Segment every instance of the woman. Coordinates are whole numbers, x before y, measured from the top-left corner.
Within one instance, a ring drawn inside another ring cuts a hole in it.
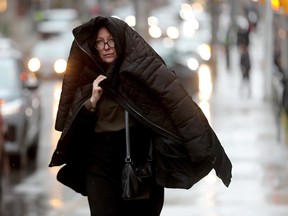
[[[62,131],[60,139],[49,166],[57,166],[66,164],[60,171],[57,177],[59,181],[80,193],[88,196],[91,215],[147,215],[152,216],[160,215],[163,203],[163,187],[176,188],[189,188],[209,173],[213,168],[226,186],[230,183],[232,165],[218,139],[201,110],[193,101],[176,78],[175,73],[167,68],[163,60],[146,42],[141,36],[124,22],[116,18],[110,17],[97,17],[73,30],[74,38],[68,61],[68,67],[64,77],[55,128]],[[150,141],[154,144],[154,182],[150,199],[142,201],[122,201],[121,196],[121,173],[125,161],[125,133],[124,110],[129,111],[130,119],[132,157],[136,164],[140,164],[146,159]]]

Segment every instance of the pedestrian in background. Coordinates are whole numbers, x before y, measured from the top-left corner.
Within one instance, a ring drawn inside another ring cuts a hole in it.
[[[231,59],[230,61],[231,56],[230,51],[232,39],[232,25],[229,25],[229,26],[226,33],[225,38],[224,46],[225,50],[226,62],[226,68],[227,68],[229,72],[230,70],[230,65]]]
[[[226,186],[230,185],[232,165],[216,135],[201,110],[179,82],[174,72],[167,68],[163,60],[140,35],[123,21],[116,18],[99,16],[73,30],[74,39],[68,60],[68,66],[63,79],[62,90],[57,115],[55,128],[62,132],[49,167],[64,165],[58,173],[57,178],[62,183],[87,197],[92,216],[119,216],[123,215],[152,216],[159,216],[162,209],[164,197],[164,187],[171,188],[190,188],[213,169]],[[136,164],[140,164],[146,159],[150,144],[153,143],[153,181],[150,198],[144,200],[128,201],[121,198],[121,175],[125,162],[125,125],[124,114],[125,110],[129,112],[130,117],[131,155]]]
[[[242,76],[241,90],[244,91],[246,90],[249,97],[251,96],[251,92],[250,75],[251,65],[249,52],[248,47],[249,46],[242,45],[241,48],[240,61],[240,65]]]
[[[250,43],[250,32],[248,26],[247,28],[239,27],[238,26],[237,37],[237,44],[240,49],[242,46],[246,46],[248,47]]]
[[[247,18],[248,17],[239,17],[238,21],[237,40],[237,44],[239,51],[240,56],[239,60],[239,64],[241,73],[241,79],[240,90],[241,94],[245,94],[246,91],[248,96],[252,95],[251,94],[250,78],[251,60],[249,54],[250,36],[251,30],[252,32],[251,24]]]

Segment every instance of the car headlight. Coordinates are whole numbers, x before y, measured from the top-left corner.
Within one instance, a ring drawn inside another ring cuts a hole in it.
[[[31,72],[34,72],[39,71],[40,67],[41,67],[41,63],[39,59],[35,57],[33,58],[31,58],[28,62],[28,67]]]
[[[22,107],[23,103],[21,99],[16,99],[10,102],[4,102],[2,106],[1,107],[1,115],[2,113],[3,117],[5,117],[21,112]]]
[[[199,65],[199,63],[197,59],[193,58],[189,58],[187,61],[187,64],[188,68],[194,71],[198,69]]]
[[[203,44],[199,46],[197,50],[200,56],[203,60],[208,61],[211,57],[211,50],[210,46],[206,44]]]
[[[65,72],[66,70],[67,64],[66,60],[62,59],[58,59],[55,63],[54,65],[54,69],[56,73],[60,74]]]
[[[162,30],[160,29],[161,28],[155,25],[151,26],[150,26],[148,31],[150,36],[153,38],[160,38],[162,35]]]
[[[202,100],[207,100],[211,97],[213,86],[211,72],[211,70],[209,66],[205,64],[202,64],[199,68],[198,74],[199,78],[199,98]]]

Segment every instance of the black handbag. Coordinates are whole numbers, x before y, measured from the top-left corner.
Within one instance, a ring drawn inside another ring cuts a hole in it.
[[[129,115],[127,111],[125,111],[125,117],[126,139],[126,156],[125,161],[126,163],[122,171],[122,200],[132,200],[149,199],[151,193],[152,173],[152,142],[150,143],[149,152],[147,159],[144,163],[139,166],[135,166],[131,158],[130,149],[130,145],[129,122]]]

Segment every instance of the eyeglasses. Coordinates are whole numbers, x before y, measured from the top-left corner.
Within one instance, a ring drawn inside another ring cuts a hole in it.
[[[100,50],[103,49],[104,49],[104,48],[107,43],[108,47],[113,48],[115,47],[115,43],[114,39],[110,39],[106,42],[103,40],[96,41],[96,46],[95,44],[96,49]]]

